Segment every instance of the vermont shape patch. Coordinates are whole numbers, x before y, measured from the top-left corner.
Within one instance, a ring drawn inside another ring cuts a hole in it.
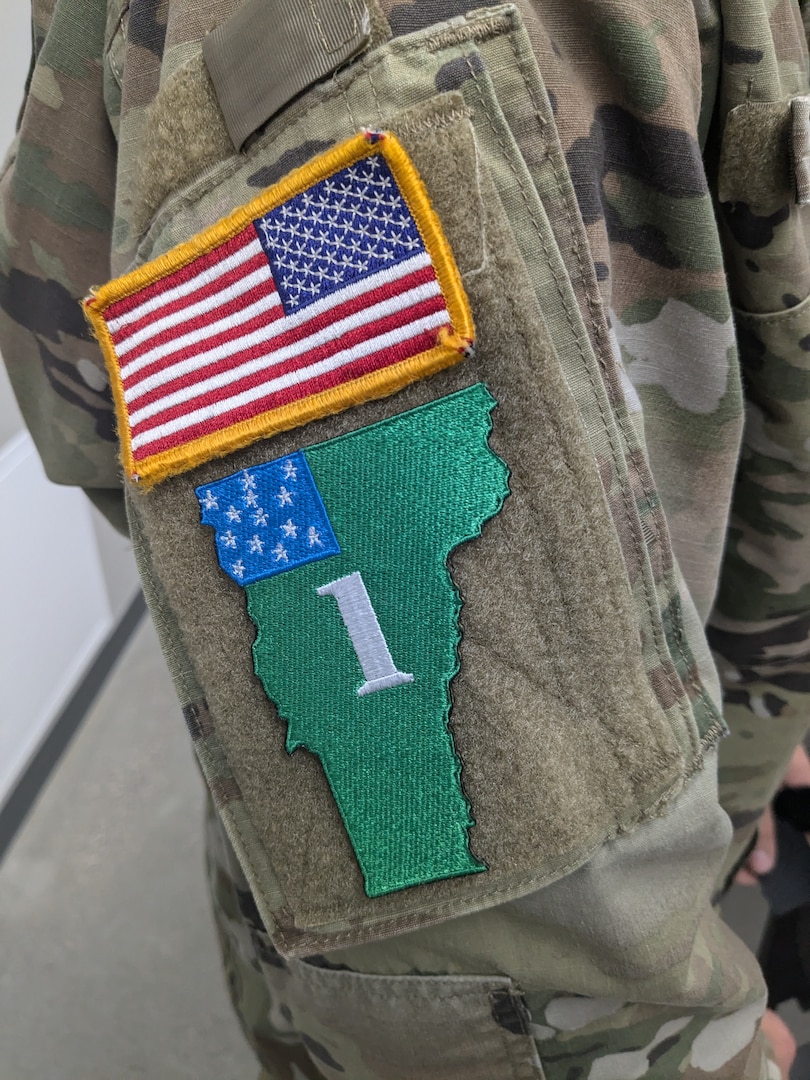
[[[85,310],[103,350],[112,381],[125,473],[145,487],[262,438],[390,393],[459,360],[470,350],[474,331],[468,302],[452,255],[422,183],[406,153],[392,134],[368,133],[349,140],[300,169],[194,239],[94,292],[85,302]]]
[[[485,522],[499,511],[508,492],[508,468],[487,444],[495,402],[483,384],[477,385],[378,423],[196,489],[204,524],[212,527],[221,568],[246,589],[248,611],[258,630],[253,651],[256,674],[287,725],[287,752],[304,746],[320,760],[360,865],[367,894],[373,898],[405,887],[487,869],[470,851],[469,830],[474,820],[461,785],[461,766],[449,727],[451,681],[458,669],[460,597],[448,573],[447,558],[456,546],[479,535]]]

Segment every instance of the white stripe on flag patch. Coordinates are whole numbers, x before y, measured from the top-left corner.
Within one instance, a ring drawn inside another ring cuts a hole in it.
[[[186,308],[163,317],[148,325],[116,345],[118,356],[123,357],[139,345],[166,330],[210,312],[263,284],[269,284],[274,291],[275,287],[269,265],[261,267],[219,292]],[[265,304],[277,304],[281,302],[275,293],[264,300]],[[182,339],[177,339],[172,345],[179,348]]]
[[[122,365],[122,374],[125,381],[142,369],[211,338],[245,323],[280,306],[278,294],[274,292],[237,311],[195,330],[176,338],[164,345],[155,347],[134,360],[127,366]],[[242,344],[259,331],[232,342],[232,352],[224,351],[230,346],[222,346],[194,356],[184,361],[190,365],[186,370],[190,371],[209,362],[218,353],[222,353],[217,358],[222,359],[246,347]],[[164,366],[155,375],[149,376],[124,392],[127,400],[143,392],[140,387],[149,380],[158,380],[152,385],[158,385],[168,380],[163,376],[173,368]],[[199,365],[195,362],[202,357],[209,358]],[[280,324],[284,326],[284,321],[279,319]],[[277,333],[273,329],[271,336]]]
[[[152,298],[130,311],[109,321],[108,328],[111,334],[116,335],[120,329],[149,315],[166,305],[185,297],[215,281],[229,272],[263,252],[260,242],[256,239],[243,248],[192,278]]]
[[[395,267],[378,272],[356,282],[284,318],[283,324],[284,330],[292,330],[342,304],[431,265],[430,257],[425,251],[400,263]],[[168,357],[193,343],[193,335],[189,334],[174,339],[128,362],[121,362],[122,377],[126,380],[149,364]],[[208,334],[209,327],[204,328],[206,337],[221,331],[224,324],[235,325],[248,320],[255,315],[255,311],[244,319],[241,314],[230,315],[216,323],[217,331]],[[274,293],[273,305],[279,302],[278,294]]]
[[[339,352],[328,358],[310,366],[289,373],[227,399],[199,408],[176,419],[134,436],[132,440],[133,449],[137,449],[202,422],[232,411],[242,406],[344,366],[356,360],[395,345],[447,323],[447,311],[441,311],[398,329],[362,343],[352,349]],[[138,421],[131,417],[131,421],[134,427]]]

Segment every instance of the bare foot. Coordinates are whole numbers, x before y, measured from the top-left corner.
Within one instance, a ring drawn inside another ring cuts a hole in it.
[[[782,1080],[789,1080],[790,1072],[797,1050],[796,1041],[784,1021],[773,1010],[767,1009],[763,1017],[761,1028],[773,1051],[774,1056],[782,1074]]]

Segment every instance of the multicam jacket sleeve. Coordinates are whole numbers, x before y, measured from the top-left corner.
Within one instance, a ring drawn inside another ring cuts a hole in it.
[[[17,138],[6,160],[0,187],[0,322],[3,332],[3,354],[20,404],[51,481],[81,486],[119,528],[125,529],[111,394],[99,352],[84,319],[78,302],[92,284],[108,279],[116,169],[116,146],[105,105],[103,55],[107,14],[104,3],[54,4],[53,0],[36,0],[33,12],[34,59]]]

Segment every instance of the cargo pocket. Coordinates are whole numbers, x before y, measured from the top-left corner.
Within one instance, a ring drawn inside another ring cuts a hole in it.
[[[330,385],[327,410],[293,395],[269,421],[263,412],[234,433],[187,409],[189,371],[179,368],[146,482],[126,486],[141,571],[206,778],[274,942],[284,955],[308,955],[412,929],[520,896],[580,866],[604,841],[656,814],[682,785],[693,743],[652,692],[632,591],[595,456],[547,324],[543,295],[554,308],[555,334],[578,333],[559,299],[571,287],[551,231],[544,233],[555,270],[538,297],[494,175],[519,168],[519,155],[506,130],[496,140],[480,139],[475,110],[458,91],[436,95],[436,75],[475,44],[476,26],[467,33],[397,39],[362,62],[338,88],[319,88],[296,103],[240,156],[223,163],[165,202],[144,239],[131,287],[148,291],[182,262],[165,321],[155,332],[149,321],[157,293],[144,294],[137,318],[120,298],[113,317],[172,353],[178,311],[194,259],[214,260],[254,218],[228,216],[262,190],[261,221],[283,246],[291,243],[282,219],[327,189],[314,187],[356,162],[388,157],[409,211],[416,214],[451,316],[435,320],[435,291],[418,295],[418,319],[435,334],[417,359],[406,358],[393,383],[375,371],[354,397]],[[286,309],[305,302],[310,276],[289,278],[282,266],[280,294]],[[162,408],[158,378],[137,394],[148,429]],[[159,441],[179,427],[204,425],[192,451]],[[367,232],[383,235],[405,210],[397,195]],[[513,27],[513,8],[504,19],[485,18],[482,34]],[[139,369],[154,376],[140,352],[153,347],[140,338],[131,346]],[[389,184],[380,164],[361,167],[365,180]],[[251,272],[267,276],[260,250],[249,249]],[[245,382],[246,401],[263,391],[262,379]],[[334,332],[328,321],[317,324],[318,348]],[[291,508],[303,491],[308,515],[299,521]],[[497,102],[480,122],[490,131]],[[123,435],[133,416],[119,409]],[[467,302],[475,331],[463,329]],[[90,304],[113,303],[103,290]]]
[[[350,1077],[354,1080],[419,1080],[435,1076],[447,1080],[542,1080],[544,1074],[530,1030],[530,1018],[522,996],[509,978],[460,976],[381,976],[362,974],[291,960],[288,989],[291,1014],[310,1058],[324,1078]]]

